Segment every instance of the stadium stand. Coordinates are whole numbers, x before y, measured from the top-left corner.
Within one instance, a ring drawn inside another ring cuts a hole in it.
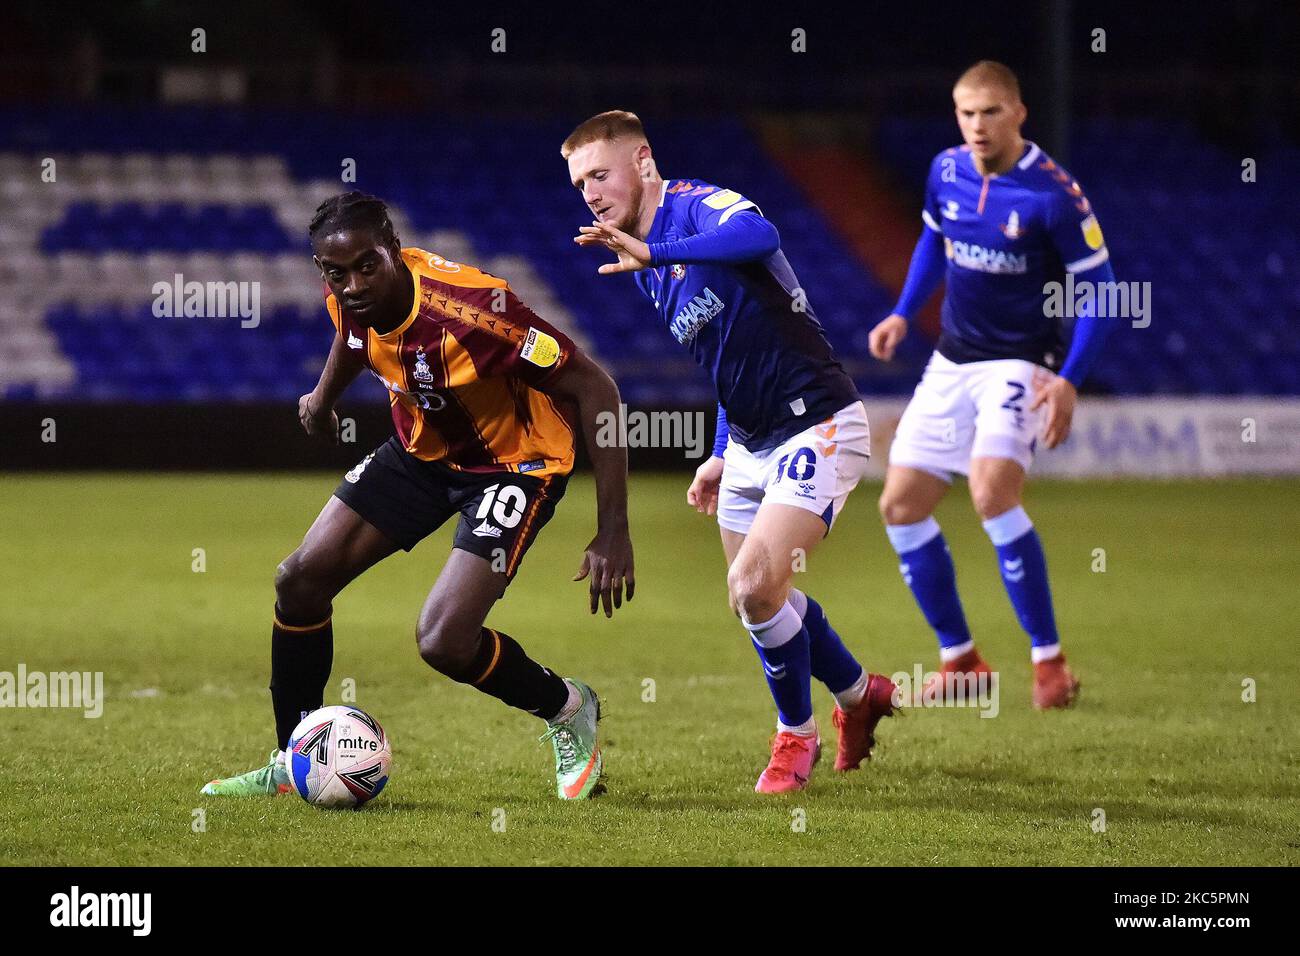
[[[319,281],[310,264],[305,225],[319,200],[345,188],[362,188],[389,200],[402,240],[508,277],[526,301],[593,351],[615,372],[629,401],[646,404],[708,403],[709,383],[665,334],[622,277],[596,277],[599,256],[574,249],[570,238],[587,217],[557,155],[568,121],[447,120],[436,116],[341,119],[304,113],[248,113],[215,109],[10,111],[0,114],[0,179],[5,215],[0,223],[0,397],[132,402],[291,399],[312,386],[329,341]],[[1260,182],[1242,184],[1239,161],[1200,141],[1188,129],[1144,123],[1091,122],[1080,129],[1069,168],[1085,185],[1104,225],[1119,278],[1151,281],[1154,320],[1150,329],[1122,329],[1092,379],[1093,388],[1112,393],[1300,393],[1300,244],[1280,213],[1290,205],[1284,191],[1300,172],[1300,151],[1274,146],[1260,156]],[[738,188],[757,201],[781,231],[785,248],[825,329],[865,394],[901,394],[911,390],[930,343],[915,333],[895,367],[884,369],[867,358],[866,331],[892,307],[899,278],[897,265],[876,272],[862,242],[824,211],[828,167],[770,157],[759,138],[738,122],[652,122],[652,139],[665,176],[691,175]],[[903,208],[917,209],[929,158],[956,139],[950,122],[888,120],[876,132],[877,156]],[[258,282],[260,317],[254,328],[236,318],[184,319],[154,315],[155,284],[185,281]],[[888,248],[907,247],[920,226],[891,217]],[[356,162],[356,186],[339,178],[345,158]],[[359,393],[380,400],[382,391],[367,386]]]

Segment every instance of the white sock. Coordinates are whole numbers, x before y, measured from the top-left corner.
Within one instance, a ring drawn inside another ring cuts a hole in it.
[[[815,719],[810,717],[808,721],[798,726],[792,726],[786,725],[778,720],[777,725],[778,732],[786,732],[805,737],[816,737],[816,728]]]
[[[973,639],[959,645],[955,645],[950,647],[940,647],[940,658],[941,662],[946,663],[957,659],[975,649]]]
[[[858,705],[865,694],[869,679],[868,674],[864,669],[857,680],[847,688],[834,694],[837,703],[842,710],[849,710]]]
[[[1048,660],[1054,659],[1061,656],[1062,651],[1060,641],[1051,645],[1035,646],[1031,648],[1031,662],[1038,663]]]

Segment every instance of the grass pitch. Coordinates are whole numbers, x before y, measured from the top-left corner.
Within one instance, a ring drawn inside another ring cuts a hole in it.
[[[1027,645],[1003,592],[990,546],[959,487],[940,510],[971,625],[986,658],[1002,673],[998,717],[981,720],[976,709],[922,710],[883,723],[876,758],[862,771],[838,777],[824,759],[806,792],[776,799],[752,793],[775,717],[753,649],[725,606],[724,568],[715,524],[683,505],[687,476],[634,476],[631,504],[639,593],[611,622],[585,613],[585,585],[569,582],[595,525],[591,480],[578,476],[490,623],[514,635],[538,661],[589,681],[602,696],[609,793],[583,805],[554,800],[549,749],[537,743],[541,723],[434,673],[416,656],[413,621],[449,547],[450,528],[370,571],[336,601],[336,664],[325,702],[338,702],[344,678],[356,681],[357,703],[380,718],[394,741],[394,776],[382,797],[360,813],[322,813],[291,797],[236,802],[198,796],[206,779],[259,766],[275,743],[267,688],[273,573],[332,491],[337,475],[5,477],[0,503],[0,671],[103,671],[106,700],[99,720],[71,710],[0,709],[0,862],[7,864],[1084,864],[1088,865],[1300,863],[1300,665],[1294,642],[1300,614],[1300,483],[1292,481],[1189,483],[1032,483],[1027,504],[1048,549],[1061,632],[1084,691],[1071,712],[1033,713]],[[935,665],[934,643],[901,579],[873,508],[878,486],[862,486],[798,583],[820,600],[847,643],[870,669],[887,673]],[[814,689],[825,741],[833,747],[829,694]]]

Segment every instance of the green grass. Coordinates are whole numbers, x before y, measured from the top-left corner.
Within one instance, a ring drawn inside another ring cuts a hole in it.
[[[632,493],[639,594],[612,622],[585,613],[585,585],[569,582],[593,526],[592,482],[579,476],[490,622],[517,637],[537,660],[593,683],[604,699],[609,794],[578,806],[553,800],[549,749],[536,743],[540,723],[434,673],[416,656],[413,621],[449,547],[450,529],[369,572],[336,602],[336,668],[325,700],[337,703],[343,678],[356,679],[359,704],[380,718],[394,741],[394,775],[382,798],[360,813],[320,813],[292,797],[238,802],[199,797],[207,778],[257,766],[274,744],[267,687],[273,568],[296,544],[334,485],[335,476],[73,476],[4,478],[0,522],[0,670],[103,670],[108,701],[98,721],[67,710],[0,709],[0,862],[8,864],[1294,864],[1300,862],[1300,668],[1295,647],[1300,610],[1300,482],[1033,484],[1028,505],[1048,548],[1062,633],[1084,691],[1071,712],[1033,713],[1027,647],[998,581],[991,548],[961,492],[940,509],[976,638],[1003,678],[999,717],[980,720],[975,710],[924,710],[884,723],[876,758],[864,771],[837,777],[825,760],[805,793],[776,799],[753,794],[774,716],[750,643],[727,611],[717,526],[684,507],[685,476],[637,476]],[[799,582],[820,599],[847,643],[872,670],[889,673],[935,662],[933,640],[908,594],[873,509],[878,486],[863,486]],[[819,721],[833,746],[829,696],[816,689]],[[206,572],[192,572],[192,548],[206,549]],[[1258,701],[1242,702],[1242,679],[1256,681]],[[1106,811],[1106,832],[1091,829],[1094,807]],[[191,830],[195,809],[206,810],[206,833]],[[1105,549],[1106,573],[1092,572],[1095,548]],[[505,810],[506,832],[492,831],[494,808]],[[655,681],[656,701],[643,702],[644,680]],[[805,813],[806,832],[792,830],[795,809]]]

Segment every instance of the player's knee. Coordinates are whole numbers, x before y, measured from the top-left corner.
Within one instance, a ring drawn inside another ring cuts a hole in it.
[[[467,628],[449,617],[434,614],[423,616],[417,628],[417,643],[420,657],[434,669],[450,677],[459,678],[472,664],[475,653],[479,627]]]
[[[1014,491],[999,487],[994,483],[973,483],[970,488],[972,503],[977,514],[983,520],[994,518],[1010,510],[1019,504],[1018,498]]]
[[[742,564],[737,560],[728,573],[729,602],[734,612],[749,622],[765,622],[775,616],[784,602],[787,589],[759,566]]]
[[[891,526],[913,524],[921,521],[929,516],[925,509],[909,501],[905,497],[886,490],[880,497],[878,505],[880,514],[885,525]]]
[[[277,565],[275,577],[276,604],[286,613],[311,616],[317,611],[328,607],[333,597],[320,575],[314,573],[310,565],[296,551]]]

